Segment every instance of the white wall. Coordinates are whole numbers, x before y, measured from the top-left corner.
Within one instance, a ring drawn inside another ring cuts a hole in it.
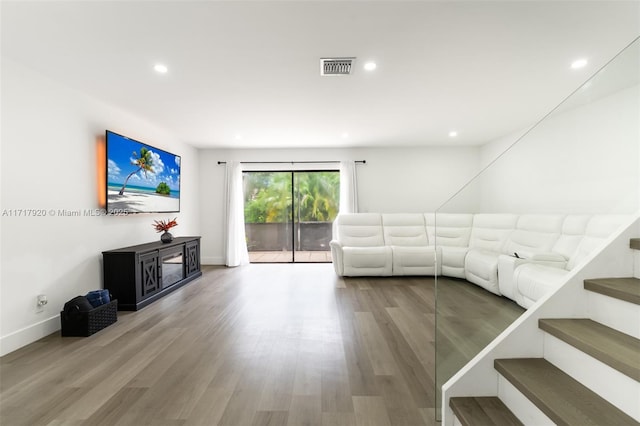
[[[366,164],[357,166],[360,211],[388,213],[399,212],[433,212],[479,170],[479,148],[472,147],[410,148],[399,148],[319,149],[255,150],[224,150],[220,149],[202,150],[199,155],[200,160],[201,202],[202,262],[210,264],[223,264],[224,218],[224,166],[218,165],[217,161],[303,161],[366,160]],[[282,170],[289,170],[291,165],[270,166]],[[256,168],[265,169],[259,166],[245,166]]]
[[[640,124],[640,86],[636,86],[615,93],[586,105],[562,111],[550,117],[524,137],[489,168],[473,188],[481,191],[482,211],[488,212],[569,213],[634,213],[640,208]],[[481,164],[488,164],[523,132],[519,132],[484,145],[481,152]]]
[[[1,188],[0,211],[1,216],[0,289],[0,353],[4,354],[57,330],[60,326],[59,313],[66,300],[102,287],[101,251],[155,240],[159,238],[151,226],[153,220],[177,216],[179,225],[173,235],[199,235],[199,191],[197,150],[181,143],[159,128],[125,112],[106,105],[48,79],[3,57],[1,80]],[[107,128],[182,156],[181,193],[181,213],[156,215],[142,214],[123,217],[99,216],[64,217],[57,214],[60,209],[77,210],[98,208],[98,194],[96,164],[96,142]],[[16,216],[15,209],[43,209],[46,217]],[[41,312],[36,309],[37,294],[47,294],[50,303]]]

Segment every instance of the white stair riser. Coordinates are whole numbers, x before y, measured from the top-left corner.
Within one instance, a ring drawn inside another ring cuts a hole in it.
[[[587,291],[587,314],[590,319],[634,337],[640,339],[640,306],[632,303],[617,299],[597,293],[591,291]]]
[[[640,383],[559,339],[545,332],[544,341],[544,358],[585,386],[636,420],[640,422]]]
[[[640,250],[635,250],[634,253],[634,277],[640,279]]]
[[[502,401],[514,414],[518,419],[526,425],[534,425],[538,426],[555,425],[555,423],[550,419],[525,396],[517,389],[505,378],[499,374],[498,377],[498,396]]]

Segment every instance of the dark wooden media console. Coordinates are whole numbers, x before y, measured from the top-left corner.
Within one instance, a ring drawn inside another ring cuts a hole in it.
[[[118,300],[118,310],[138,310],[202,275],[200,264],[200,237],[180,237],[175,239],[170,243],[155,242],[117,249],[103,252],[104,288],[109,290],[113,298]]]

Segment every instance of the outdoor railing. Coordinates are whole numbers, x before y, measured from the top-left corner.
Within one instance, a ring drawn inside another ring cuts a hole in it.
[[[296,251],[330,251],[330,243],[332,236],[332,222],[303,222],[295,224],[287,223],[246,223],[245,227],[248,249],[250,252],[255,251],[291,251],[295,240]]]

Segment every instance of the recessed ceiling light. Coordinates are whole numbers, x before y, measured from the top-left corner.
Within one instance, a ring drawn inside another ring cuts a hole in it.
[[[368,62],[364,64],[364,69],[368,71],[372,71],[376,69],[377,68],[377,64],[374,62]]]
[[[450,131],[449,133],[449,137],[453,138],[458,136],[458,132],[456,131]]]
[[[168,67],[162,64],[157,64],[154,66],[154,70],[159,73],[161,73],[163,74],[168,72]]]
[[[346,132],[342,133],[341,137],[345,139],[349,138],[349,134]]]
[[[575,60],[575,61],[571,63],[571,68],[573,69],[577,69],[582,68],[587,65],[588,62],[587,59],[582,58],[582,59]]]
[[[242,139],[242,135],[240,134],[236,134],[235,137],[236,140],[240,140]]]

